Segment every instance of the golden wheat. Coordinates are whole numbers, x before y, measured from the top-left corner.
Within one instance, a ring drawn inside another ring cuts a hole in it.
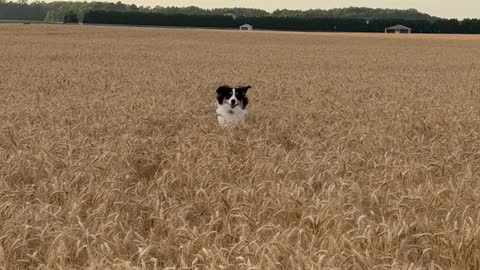
[[[0,269],[480,269],[480,39],[470,36],[404,36],[217,31],[78,26],[0,25]],[[250,118],[245,125],[226,129],[218,127],[215,116],[214,90],[223,84],[252,84]]]

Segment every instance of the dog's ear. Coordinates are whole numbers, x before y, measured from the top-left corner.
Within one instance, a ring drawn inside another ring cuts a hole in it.
[[[242,87],[237,88],[236,90],[240,92],[244,95],[247,93],[248,89],[252,88],[249,84],[248,86]]]
[[[232,91],[232,88],[230,86],[224,85],[225,86],[220,86],[216,91],[217,95],[222,95],[229,92],[230,91]]]
[[[216,90],[217,96],[216,95],[217,102],[219,105],[223,104],[224,100],[228,94],[228,93],[232,91],[232,88],[226,85],[222,86],[221,86]]]

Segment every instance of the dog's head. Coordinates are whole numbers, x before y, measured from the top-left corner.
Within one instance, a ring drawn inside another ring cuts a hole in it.
[[[217,94],[217,101],[218,105],[228,104],[232,109],[236,107],[236,106],[240,106],[243,109],[245,109],[248,103],[247,92],[251,87],[251,86],[238,87],[234,88],[225,85],[218,88],[216,92]]]

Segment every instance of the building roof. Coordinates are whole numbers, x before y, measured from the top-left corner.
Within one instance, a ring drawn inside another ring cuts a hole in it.
[[[385,28],[387,29],[392,30],[412,30],[412,29],[403,25],[398,24],[390,27]]]
[[[248,24],[244,24],[239,27],[254,27],[252,25]]]

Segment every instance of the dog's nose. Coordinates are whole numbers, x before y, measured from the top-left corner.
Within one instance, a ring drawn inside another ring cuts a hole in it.
[[[234,106],[236,104],[236,100],[232,100],[230,101],[232,106]]]

